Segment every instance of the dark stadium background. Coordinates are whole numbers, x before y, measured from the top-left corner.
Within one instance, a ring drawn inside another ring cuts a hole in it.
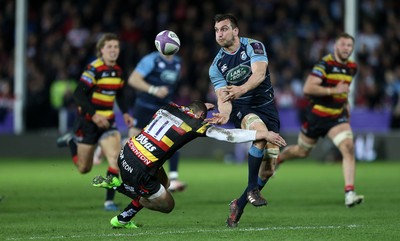
[[[94,58],[94,46],[99,35],[104,32],[114,32],[120,36],[122,47],[119,62],[127,77],[140,58],[147,53],[154,50],[154,36],[163,29],[175,30],[181,41],[180,55],[183,59],[183,69],[179,95],[175,100],[180,105],[195,99],[214,102],[215,98],[208,76],[208,68],[218,48],[214,39],[213,18],[216,13],[231,12],[239,18],[241,35],[261,40],[265,43],[270,61],[269,66],[281,116],[283,133],[295,134],[298,129],[299,114],[304,102],[301,92],[302,85],[313,64],[322,56],[330,51],[335,37],[344,30],[344,1],[335,0],[311,1],[282,0],[244,1],[197,1],[115,0],[111,1],[93,0],[83,1],[73,0],[65,1],[48,0],[44,1],[28,1],[27,16],[26,90],[27,94],[24,109],[24,123],[26,133],[64,132],[72,126],[74,105],[70,98],[70,91],[56,92],[58,83],[69,83],[73,87],[78,80],[84,66]],[[393,0],[367,0],[357,1],[356,22],[356,48],[354,56],[359,64],[359,71],[354,84],[354,106],[352,114],[352,125],[366,142],[366,134],[370,133],[377,138],[378,145],[381,136],[392,135],[399,128],[400,120],[391,121],[395,108],[399,109],[400,73],[400,2]],[[13,134],[13,116],[12,105],[14,89],[15,15],[15,0],[2,0],[0,4],[0,136]],[[134,91],[129,91],[132,104],[135,96]],[[59,117],[66,113],[69,118]]]

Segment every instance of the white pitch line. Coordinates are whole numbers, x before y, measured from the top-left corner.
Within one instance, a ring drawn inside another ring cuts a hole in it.
[[[157,233],[147,231],[138,233],[122,234],[111,234],[89,235],[79,235],[63,236],[43,237],[37,236],[29,237],[28,240],[57,239],[68,239],[79,238],[114,237],[133,237],[147,235],[159,235],[157,236],[172,234],[178,234],[201,233],[220,233],[236,231],[247,232],[259,231],[280,230],[306,230],[329,229],[354,228],[362,227],[362,225],[358,225],[352,224],[354,225],[332,226],[294,226],[284,227],[286,226],[278,227],[252,228],[237,228],[231,229],[233,228],[217,229],[208,229],[175,231],[155,232]],[[26,240],[26,238],[20,238],[17,237],[13,238],[6,238],[6,240]],[[133,231],[139,230],[141,229],[133,229]]]

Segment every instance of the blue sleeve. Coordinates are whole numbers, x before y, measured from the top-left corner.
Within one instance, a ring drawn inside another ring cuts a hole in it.
[[[260,42],[256,40],[250,39],[248,39],[247,49],[247,53],[250,57],[251,59],[251,63],[258,62],[264,62],[268,63],[268,59],[266,50],[264,45]]]
[[[140,60],[135,69],[135,71],[136,71],[144,77],[145,77],[154,69],[154,65],[155,61],[154,61],[157,56],[156,54],[152,53],[145,56]]]
[[[213,85],[215,90],[219,89],[223,87],[227,86],[227,82],[222,74],[219,70],[216,65],[217,61],[217,57],[216,57],[209,69],[209,77]]]

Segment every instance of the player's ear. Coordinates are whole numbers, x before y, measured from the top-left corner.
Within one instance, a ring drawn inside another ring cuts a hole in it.
[[[236,26],[233,30],[235,36],[238,36],[239,34],[239,28],[237,27]]]

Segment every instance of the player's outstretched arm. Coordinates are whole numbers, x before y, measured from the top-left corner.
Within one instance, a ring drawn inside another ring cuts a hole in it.
[[[233,129],[228,129],[212,126],[206,131],[206,136],[215,139],[232,143],[240,143],[258,140],[265,140],[276,145],[280,147],[286,146],[285,140],[278,134],[274,132],[270,131],[257,131],[253,130]]]

